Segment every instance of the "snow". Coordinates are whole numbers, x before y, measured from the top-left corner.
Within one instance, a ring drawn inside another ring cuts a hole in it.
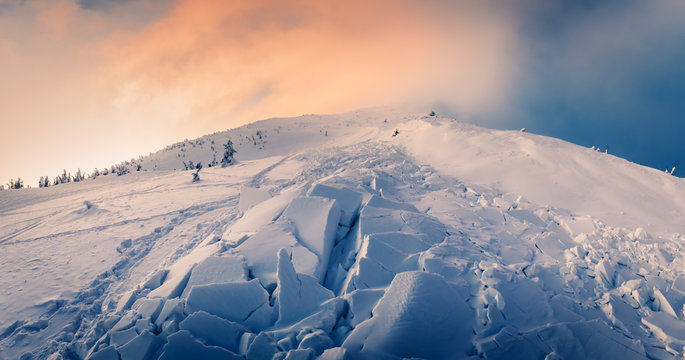
[[[112,331],[110,335],[110,343],[116,346],[116,347],[120,347],[127,343],[136,337],[138,333],[135,328],[130,328],[126,330]]]
[[[398,137],[419,161],[469,184],[496,186],[504,193],[516,193],[535,203],[559,208],[570,209],[577,213],[592,216],[612,226],[632,228],[639,227],[662,234],[685,233],[685,223],[680,220],[685,214],[685,192],[682,179],[664,175],[662,171],[638,166],[627,161],[559,140],[521,132],[488,130],[456,122],[443,122],[435,123],[422,120],[412,120],[398,125],[402,130]]]
[[[309,196],[319,196],[334,199],[340,208],[341,214],[339,224],[349,228],[352,224],[353,220],[357,217],[359,208],[362,201],[362,194],[345,187],[339,187],[322,184],[316,184],[309,193]]]
[[[235,249],[235,251],[246,258],[250,272],[260,280],[265,287],[270,288],[276,285],[277,277],[277,253],[279,249],[284,248],[288,249],[292,255],[294,264],[298,272],[311,275],[314,275],[320,267],[319,258],[313,253],[302,245],[295,236],[296,231],[293,224],[288,221],[281,221],[281,222],[265,226],[263,229],[252,236]]]
[[[272,197],[268,189],[250,187],[248,186],[242,186],[240,189],[239,207],[240,211],[245,212],[250,208]]]
[[[275,220],[279,217],[285,208],[293,198],[297,196],[301,190],[296,188],[289,191],[285,191],[274,197],[255,205],[249,209],[234,223],[223,233],[222,238],[226,241],[238,245],[248,237],[258,232],[261,228]]]
[[[441,276],[422,272],[403,272],[395,277],[387,291],[374,308],[372,317],[358,325],[350,334],[342,345],[351,353],[353,358],[387,358],[391,357],[410,358],[439,359],[449,357],[465,357],[472,346],[470,341],[473,334],[470,323],[472,320],[471,311],[462,295],[468,289],[459,289],[449,284]]]
[[[316,279],[305,274],[299,274],[295,272],[295,269],[290,259],[290,254],[284,249],[280,249],[278,253],[278,285],[276,289],[276,297],[278,305],[278,324],[285,325],[312,313],[317,309],[321,303],[333,297],[334,293],[320,285]]]
[[[331,338],[321,329],[318,329],[304,336],[300,342],[299,349],[311,349],[317,357],[327,349],[333,347],[335,344]]]
[[[219,283],[193,286],[186,301],[186,313],[192,313],[201,310],[228,320],[241,323],[252,329],[260,329],[268,325],[270,317],[269,295],[260,284],[259,280],[255,279],[247,282]]]
[[[157,350],[161,345],[161,340],[148,331],[144,331],[132,340],[128,342],[117,350],[121,356],[121,360],[140,360],[150,358]]]
[[[225,283],[247,281],[247,271],[245,263],[242,259],[235,256],[211,256],[199,262],[193,269],[181,297],[187,297],[194,285],[203,285],[217,283]]]
[[[486,130],[444,118],[384,109],[372,109],[345,114],[268,120],[173,145],[141,159],[142,171],[53,187],[0,191],[0,358],[98,359],[251,358],[280,359],[435,358],[586,358],[665,359],[682,357],[685,344],[685,263],[684,250],[685,181],[605,154],[527,132]],[[192,183],[191,171],[183,171],[182,161],[210,163],[213,154],[230,137],[239,151],[235,166],[203,168],[200,182]]]
[[[179,298],[170,299],[166,300],[156,320],[156,326],[161,327],[164,322],[175,316],[178,317],[183,314],[184,303]]]
[[[356,290],[346,294],[349,306],[349,311],[348,320],[351,326],[355,326],[371,317],[373,308],[378,301],[385,293],[385,289],[363,289],[361,290]]]
[[[205,344],[224,348],[234,352],[238,352],[241,338],[244,333],[248,332],[248,329],[239,324],[221,318],[202,311],[198,311],[191,314],[178,325],[181,330],[186,330],[195,337],[202,340]]]
[[[159,360],[189,359],[193,358],[200,359],[215,359],[219,360],[242,359],[242,357],[216,346],[207,346],[192,337],[190,333],[182,329],[168,337],[168,342],[165,346]]]
[[[325,276],[328,265],[329,256],[335,242],[337,226],[341,217],[341,212],[336,200],[317,196],[294,198],[283,213],[283,217],[292,221],[295,226],[299,243],[319,257],[319,263],[313,275],[322,283]]]
[[[347,352],[345,348],[335,347],[337,348],[330,348],[324,351],[320,357],[317,359],[324,360],[344,360],[348,359],[348,357]]]
[[[113,345],[111,345],[102,349],[88,357],[89,360],[119,360],[119,353],[118,353]]]
[[[275,339],[266,332],[262,332],[254,338],[245,354],[246,358],[260,360],[273,359],[274,355],[279,352]]]

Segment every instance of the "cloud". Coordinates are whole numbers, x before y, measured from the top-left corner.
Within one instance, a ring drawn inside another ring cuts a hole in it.
[[[111,6],[115,6],[117,4],[124,3],[132,0],[76,0],[77,3],[81,8],[93,10],[94,9],[103,9]]]
[[[566,139],[585,145],[611,145],[611,152],[660,167],[685,156],[685,143],[676,138],[683,133],[685,71],[679,64],[685,54],[684,3],[679,0],[644,2],[636,0],[578,1],[515,0],[504,2],[429,0],[332,1],[278,0],[78,0],[0,0],[0,118],[3,123],[0,145],[3,169],[19,169],[46,155],[40,148],[56,149],[43,164],[60,167],[99,166],[151,151],[179,139],[188,138],[268,117],[340,112],[368,106],[403,103],[426,109],[429,105],[465,120],[493,127],[521,128]],[[82,146],[93,148],[84,162]],[[19,152],[24,154],[22,160],[8,155]],[[36,178],[45,174],[31,169]],[[18,176],[4,172],[0,178]]]
[[[541,133],[561,138],[587,146],[610,146],[610,152],[637,162],[663,169],[671,166],[679,159],[685,158],[685,144],[679,139],[685,131],[682,115],[685,111],[685,104],[681,100],[685,95],[685,69],[680,65],[685,54],[685,24],[681,20],[685,13],[685,3],[678,1],[641,2],[637,1],[616,1],[552,2],[538,8],[539,2],[533,1],[521,13],[522,25],[519,32],[525,51],[521,61],[526,71],[515,101],[518,113],[506,121]]]
[[[266,116],[298,114],[304,112],[325,112],[344,111],[352,108],[407,101],[426,102],[441,98],[465,114],[479,113],[503,106],[511,87],[512,61],[507,57],[514,52],[515,41],[507,17],[491,13],[478,2],[351,1],[342,3],[331,1],[197,1],[181,0],[162,18],[137,31],[121,34],[105,43],[101,52],[106,83],[119,85],[119,103],[133,108],[149,102],[183,107],[198,120],[215,121],[221,118],[243,122]]]

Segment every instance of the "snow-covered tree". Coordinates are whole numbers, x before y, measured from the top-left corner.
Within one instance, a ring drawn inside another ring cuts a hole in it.
[[[10,189],[20,189],[24,187],[23,181],[21,178],[17,178],[17,180],[16,181],[12,179],[11,180],[9,186]]]
[[[72,178],[71,174],[69,173],[67,173],[66,169],[64,169],[62,174],[56,177],[53,183],[53,185],[65,184],[66,183],[71,182]]]
[[[120,164],[115,167],[113,165],[113,169],[114,168],[112,172],[118,174],[116,175],[121,176],[129,173],[130,170],[128,168],[125,164]]]
[[[74,175],[72,179],[75,182],[79,182],[85,180],[85,174],[83,174],[79,168],[75,174]]]
[[[198,162],[196,166],[196,172],[193,173],[193,182],[199,182],[200,180],[199,173],[202,168],[202,166],[201,162]]]
[[[50,181],[48,176],[42,177],[41,175],[39,182],[39,188],[48,187],[50,186]]]
[[[221,162],[223,168],[224,167],[225,167],[233,164],[235,160],[234,156],[237,152],[233,146],[233,142],[229,139],[225,145],[224,143],[224,149],[225,149],[223,158]]]

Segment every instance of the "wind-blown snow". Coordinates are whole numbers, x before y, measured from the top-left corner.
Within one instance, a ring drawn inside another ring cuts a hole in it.
[[[53,187],[0,192],[0,288],[0,358],[101,359],[179,359],[191,356],[209,358],[285,359],[518,358],[681,358],[685,344],[685,261],[682,249],[685,231],[685,180],[566,142],[521,132],[487,130],[443,118],[379,109],[346,114],[269,120],[173,145],[139,160],[142,171]],[[225,168],[210,166],[230,137],[238,150],[236,164]],[[204,163],[196,184],[182,162]]]

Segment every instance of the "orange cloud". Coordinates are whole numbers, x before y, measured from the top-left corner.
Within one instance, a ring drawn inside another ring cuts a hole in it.
[[[174,109],[178,121],[194,120],[209,122],[230,119],[243,122],[266,116],[299,114],[305,112],[331,112],[395,102],[445,100],[455,105],[466,114],[502,105],[510,88],[512,61],[506,56],[513,52],[514,39],[509,20],[492,14],[476,2],[452,3],[403,1],[355,1],[345,2],[323,1],[210,1],[180,0],[165,16],[138,31],[117,34],[102,46],[104,82],[116,87],[116,104],[121,108],[147,109],[152,113],[163,112],[164,108]]]
[[[442,100],[466,116],[505,107],[512,83],[515,36],[513,20],[489,9],[476,0],[450,1],[382,0],[378,1],[178,0],[171,4],[156,0],[137,0],[110,3],[103,9],[82,9],[72,0],[34,0],[18,3],[0,14],[0,116],[5,132],[0,133],[0,154],[3,165],[0,180],[22,174],[33,179],[68,169],[100,167],[152,151],[174,141],[224,129],[267,117],[346,111],[362,107],[411,102],[422,104]]]

